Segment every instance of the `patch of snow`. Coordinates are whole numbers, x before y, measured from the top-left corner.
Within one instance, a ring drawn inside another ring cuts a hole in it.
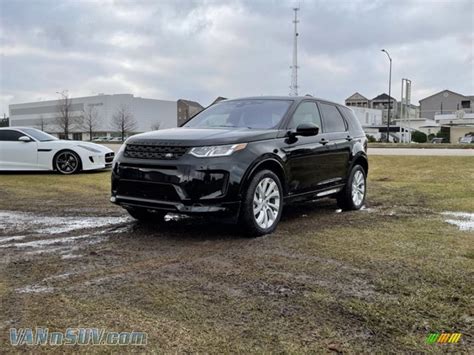
[[[5,237],[0,237],[0,244],[3,244],[11,241],[15,241],[24,239],[27,236],[22,235],[21,236]]]
[[[43,246],[48,245],[58,244],[65,243],[70,243],[76,240],[93,237],[93,235],[92,235],[86,234],[88,235],[84,235],[72,237],[54,238],[48,239],[44,239],[27,242],[10,244],[9,246],[11,246],[21,248],[29,247],[34,248]]]
[[[54,290],[54,288],[41,286],[37,285],[34,285],[30,286],[26,286],[15,290],[19,293],[46,293],[53,292]]]
[[[94,228],[98,228],[120,224],[129,220],[129,217],[49,217],[39,216],[33,213],[5,211],[0,211],[0,229],[7,232],[11,231],[20,232],[35,231],[36,234],[57,234],[86,229]]]
[[[82,257],[82,255],[78,254],[74,254],[69,253],[61,255],[61,259],[72,259]]]
[[[474,213],[460,212],[442,212],[441,214],[445,216],[451,217],[455,217],[457,219],[448,218],[450,219],[445,219],[445,222],[456,226],[462,231],[473,231],[474,229]]]

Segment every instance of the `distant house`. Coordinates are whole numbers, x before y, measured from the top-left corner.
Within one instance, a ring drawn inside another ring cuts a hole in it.
[[[348,106],[357,107],[361,107],[370,108],[370,100],[357,92],[356,92],[345,100],[345,105]]]
[[[388,118],[388,114],[389,100],[390,102],[390,113],[391,119],[397,117],[398,104],[396,99],[392,97],[389,97],[389,95],[385,93],[382,93],[371,100],[371,107],[375,109],[379,109],[382,110],[382,117],[384,122],[387,122]]]
[[[458,111],[462,110],[467,113],[473,113],[474,103],[474,96],[466,96],[446,89],[437,93],[420,100],[420,117],[432,120],[439,114],[453,114]]]
[[[177,102],[177,108],[178,126],[180,126],[187,122],[190,118],[204,109],[202,105],[197,102],[189,100],[181,99],[180,98]]]

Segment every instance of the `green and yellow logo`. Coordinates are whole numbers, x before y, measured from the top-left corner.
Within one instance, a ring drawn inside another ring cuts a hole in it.
[[[460,333],[430,333],[427,337],[426,341],[428,344],[441,343],[441,344],[446,343],[457,343],[460,341],[462,334]]]

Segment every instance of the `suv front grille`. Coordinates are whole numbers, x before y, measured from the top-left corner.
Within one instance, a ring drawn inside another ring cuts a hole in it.
[[[156,146],[152,145],[132,144],[127,144],[125,149],[124,156],[129,158],[144,159],[171,160],[175,160],[179,158],[185,154],[189,147],[177,146]]]

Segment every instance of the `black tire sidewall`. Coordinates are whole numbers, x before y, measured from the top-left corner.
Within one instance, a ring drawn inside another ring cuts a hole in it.
[[[61,174],[66,175],[71,175],[77,173],[81,171],[82,163],[82,162],[78,154],[75,152],[71,150],[62,150],[55,155],[54,160],[54,169]],[[64,172],[58,169],[57,162],[58,157],[63,153],[69,153],[75,156],[75,157],[77,161],[77,165],[75,170],[71,172]]]
[[[254,236],[269,234],[273,232],[277,227],[282,215],[284,201],[283,200],[283,189],[279,177],[273,172],[269,170],[263,170],[258,172],[253,176],[244,193],[244,197],[242,202],[240,218],[239,219],[242,226],[249,235]],[[268,177],[271,178],[277,184],[280,194],[280,207],[275,221],[272,226],[266,229],[261,228],[257,223],[253,211],[253,200],[256,189],[261,180]]]

